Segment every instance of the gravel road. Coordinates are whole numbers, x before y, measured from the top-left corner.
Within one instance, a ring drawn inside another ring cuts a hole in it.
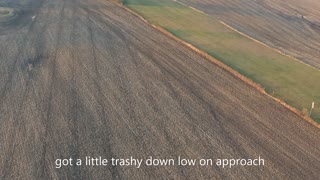
[[[165,36],[125,10],[106,0],[0,0],[0,6],[15,8],[16,16],[0,22],[0,179],[223,179],[316,179],[320,174],[320,131],[274,101],[184,46]],[[158,158],[176,158],[180,156],[186,158],[255,158],[259,156],[265,159],[265,166],[224,168],[216,166],[159,166],[155,167],[143,165],[139,168],[119,166],[69,166],[56,168],[55,159],[64,158],[82,159],[86,156],[110,158],[147,158],[151,156]]]

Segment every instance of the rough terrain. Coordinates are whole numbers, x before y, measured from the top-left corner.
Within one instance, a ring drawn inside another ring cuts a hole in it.
[[[268,97],[262,94],[214,64],[185,47],[160,33],[127,11],[106,0],[43,0],[5,1],[1,0],[1,5],[16,9],[17,15],[0,22],[0,179],[155,179],[159,178],[192,179],[214,178],[241,179],[317,179],[320,171],[320,131]],[[260,155],[267,162],[265,167],[239,167],[232,169],[223,169],[216,167],[181,167],[177,166],[163,167],[111,167],[64,167],[56,170],[54,163],[56,158],[83,158],[87,156],[97,156],[123,158],[145,158],[152,156],[159,158],[174,158],[178,156],[189,158],[255,158]]]
[[[320,17],[320,2],[313,0],[239,0],[177,0],[202,11],[225,22],[241,32],[242,32],[268,45],[277,49],[286,54],[294,57],[308,64],[320,69]]]

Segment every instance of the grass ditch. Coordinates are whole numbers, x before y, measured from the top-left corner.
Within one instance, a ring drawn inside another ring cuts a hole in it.
[[[267,93],[282,100],[286,103],[307,114],[310,110],[312,101],[316,104],[311,116],[316,122],[320,123],[320,71],[294,60],[248,38],[232,30],[221,23],[217,20],[171,0],[123,0],[124,5],[141,15],[152,24],[161,27],[181,39],[191,44],[232,68],[248,78],[261,85]]]

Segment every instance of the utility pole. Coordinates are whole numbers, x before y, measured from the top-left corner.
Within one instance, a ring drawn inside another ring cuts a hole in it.
[[[312,105],[310,110],[309,117],[311,116],[312,111],[314,108],[315,103],[313,102],[312,101]]]

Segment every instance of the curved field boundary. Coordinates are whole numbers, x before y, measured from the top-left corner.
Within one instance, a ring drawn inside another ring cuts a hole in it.
[[[127,7],[120,4],[114,3],[131,13],[145,22],[155,29],[162,33],[163,34],[189,48],[198,54],[207,59],[233,75],[241,80],[259,91],[264,94],[273,99],[277,102],[303,119],[316,127],[320,129],[320,124],[319,124],[311,118],[303,115],[302,112],[295,108],[289,105],[280,99],[274,97],[266,92],[264,88],[260,85],[254,82],[250,79],[242,75],[238,72],[221,62],[211,56],[205,52],[175,36],[166,30],[162,28],[151,23],[139,14],[135,12]]]

